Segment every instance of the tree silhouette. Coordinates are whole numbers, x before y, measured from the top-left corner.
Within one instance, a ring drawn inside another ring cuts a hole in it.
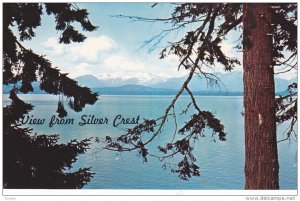
[[[106,137],[103,141],[105,149],[120,152],[137,150],[146,162],[148,156],[155,157],[164,162],[171,159],[176,155],[180,155],[182,159],[171,170],[184,179],[200,175],[199,167],[193,154],[195,139],[205,136],[204,131],[208,128],[212,131],[212,135],[217,134],[221,141],[225,140],[226,134],[220,121],[209,112],[200,109],[188,85],[194,76],[201,76],[206,78],[209,84],[221,83],[219,78],[208,70],[214,68],[217,63],[224,66],[225,71],[230,71],[240,64],[238,59],[229,57],[221,50],[221,43],[231,31],[239,30],[241,34],[237,41],[236,49],[244,51],[244,78],[246,85],[244,103],[245,110],[246,160],[245,172],[246,176],[246,189],[279,189],[278,178],[278,165],[276,131],[276,126],[289,120],[290,126],[287,132],[287,140],[295,133],[293,129],[297,119],[297,82],[287,86],[289,93],[285,96],[281,96],[275,99],[274,88],[274,70],[277,75],[297,68],[297,24],[297,4],[290,3],[274,4],[210,3],[175,3],[174,11],[169,18],[158,18],[152,19],[141,17],[119,15],[115,17],[127,18],[133,21],[154,22],[161,22],[172,25],[171,29],[166,29],[146,42],[153,48],[164,39],[167,35],[175,30],[186,30],[185,35],[178,41],[169,42],[167,47],[161,51],[160,58],[162,59],[170,55],[177,55],[179,60],[178,70],[182,68],[189,72],[188,76],[180,89],[169,105],[161,118],[150,120],[146,120],[132,129],[128,129],[127,133],[116,138]],[[191,102],[181,114],[185,114],[193,105],[196,112],[182,128],[177,129],[176,113],[174,107],[184,90],[190,95]],[[147,147],[157,136],[168,133],[162,131],[165,124],[170,118],[174,119],[176,130],[170,137],[170,142],[158,147],[160,154],[150,153]],[[265,52],[260,52],[260,43],[262,43]],[[267,152],[259,147],[271,147]],[[252,74],[245,75],[245,71],[252,72]],[[274,173],[267,174],[270,168]]]
[[[74,111],[79,112],[84,108],[86,104],[94,104],[97,100],[98,94],[91,92],[89,88],[79,86],[76,81],[70,79],[67,75],[60,72],[58,68],[52,66],[51,62],[44,57],[37,54],[22,45],[22,41],[34,39],[35,35],[35,29],[41,25],[41,15],[44,13],[54,16],[56,24],[55,29],[61,33],[59,40],[60,43],[68,44],[72,42],[82,42],[86,37],[72,26],[73,22],[78,22],[84,31],[93,31],[97,29],[88,19],[88,14],[87,10],[78,8],[76,4],[64,3],[3,3],[3,84],[12,86],[9,97],[11,100],[11,104],[4,107],[3,112],[3,187],[6,188],[81,188],[90,180],[93,174],[90,168],[82,168],[73,172],[69,171],[73,163],[77,160],[77,156],[86,152],[91,142],[91,138],[80,141],[75,139],[65,144],[58,144],[59,137],[57,134],[49,135],[32,135],[32,129],[20,127],[19,120],[32,110],[34,106],[26,103],[18,97],[18,93],[26,93],[33,91],[32,82],[39,82],[39,87],[47,93],[67,97],[68,104]],[[65,117],[67,114],[63,102],[59,101],[57,110],[59,117]],[[13,32],[12,27],[16,27],[17,31]]]

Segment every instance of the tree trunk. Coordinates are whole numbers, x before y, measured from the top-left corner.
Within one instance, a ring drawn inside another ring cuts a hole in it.
[[[278,176],[279,170],[276,133],[275,106],[275,100],[274,77],[272,62],[272,46],[271,23],[271,19],[267,4],[244,4],[243,25],[244,23],[243,44],[244,53],[243,57],[244,79],[244,96],[245,118],[245,170],[245,189],[279,189],[279,181]]]

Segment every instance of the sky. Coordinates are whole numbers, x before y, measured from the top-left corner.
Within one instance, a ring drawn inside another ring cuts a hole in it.
[[[114,77],[127,78],[138,77],[147,80],[152,80],[154,75],[162,78],[177,77],[183,76],[188,73],[183,69],[178,72],[178,58],[172,54],[163,60],[159,59],[159,53],[169,41],[178,41],[190,27],[182,31],[176,31],[169,35],[152,51],[150,51],[150,46],[143,47],[144,42],[148,40],[170,26],[170,24],[160,23],[138,22],[128,19],[113,17],[116,15],[120,15],[138,16],[152,18],[161,18],[170,17],[175,6],[167,3],[161,3],[152,8],[153,3],[110,3],[77,3],[78,7],[87,9],[90,14],[89,18],[92,23],[100,28],[93,32],[83,32],[88,38],[82,43],[75,43],[67,45],[58,43],[60,32],[55,31],[55,21],[54,16],[42,15],[42,25],[36,29],[36,37],[29,41],[24,42],[25,47],[33,49],[37,53],[45,56],[56,66],[63,72],[69,73],[69,76],[73,78],[86,74],[90,74],[100,78]],[[232,42],[239,38],[240,33],[235,32],[230,34],[227,41],[222,43],[222,49],[226,55],[236,57],[242,61],[242,54],[232,47],[236,45]],[[213,71],[224,72],[224,68],[218,64]],[[296,75],[293,71],[290,75],[286,75],[287,79]],[[241,71],[241,65],[234,70]]]

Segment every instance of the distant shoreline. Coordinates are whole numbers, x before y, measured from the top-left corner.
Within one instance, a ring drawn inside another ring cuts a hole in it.
[[[100,96],[151,96],[155,97],[168,96],[173,96],[177,94],[175,93],[160,94],[158,93],[118,93],[104,93],[98,92]],[[243,96],[243,92],[226,92],[222,93],[206,92],[194,92],[193,95],[196,96],[207,96],[211,97],[216,96],[222,96],[226,97],[235,96]],[[47,95],[56,96],[56,95],[45,93],[31,93],[33,92],[25,94],[21,93],[18,95]],[[190,95],[186,93],[182,93],[182,96],[188,96]],[[3,93],[3,95],[7,95],[10,93]]]

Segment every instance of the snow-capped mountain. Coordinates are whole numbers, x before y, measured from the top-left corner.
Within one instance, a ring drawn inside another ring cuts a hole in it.
[[[79,83],[80,85],[87,86],[92,88],[111,87],[118,87],[126,85],[141,85],[153,88],[168,89],[175,90],[179,90],[187,77],[179,77],[167,78],[153,74],[141,73],[135,75],[135,77],[129,74],[125,75],[101,74],[96,77],[92,75],[85,75],[75,78]],[[243,78],[242,72],[231,72],[222,74],[220,73],[216,74],[220,80],[219,85],[210,85],[205,78],[195,76],[188,85],[192,91],[212,91],[219,92],[217,91],[228,92],[243,92]],[[275,82],[276,92],[285,91],[287,88],[288,84],[292,84],[293,80],[287,80],[279,78],[275,78]]]
[[[153,74],[145,74],[141,73],[134,76],[130,75],[131,74],[121,76],[113,74],[103,74],[98,76],[90,75],[85,75],[75,78],[81,86],[91,87],[94,92],[98,92],[103,95],[175,95],[182,86],[187,77],[180,77],[166,78],[162,76],[158,76]],[[242,72],[233,72],[222,74],[216,74],[220,80],[220,85],[209,85],[206,79],[196,76],[192,79],[188,85],[189,89],[193,91],[194,94],[201,95],[236,95],[241,96],[243,93],[243,85]],[[298,81],[296,77],[288,80],[279,78],[275,78],[276,94],[286,94],[288,85]],[[33,93],[46,93],[40,89],[38,83],[33,83],[34,91]],[[3,85],[3,93],[9,93],[12,87],[11,85]]]
[[[218,91],[239,92],[243,92],[243,76],[242,72],[238,71],[234,72],[232,72],[221,74],[222,73],[217,73],[216,75],[219,79],[219,85],[211,85],[205,78],[196,76],[192,79],[188,85],[191,90],[194,91]],[[164,82],[152,85],[151,87],[158,88],[163,88],[174,89],[178,90],[186,79],[185,77],[181,77],[179,78],[171,78]],[[279,78],[275,78],[275,84],[276,92],[285,91],[287,88],[287,86],[295,81],[295,79],[289,80],[287,80]]]
[[[134,75],[130,75],[130,74],[126,75],[110,74],[104,73],[96,76],[92,75],[85,75],[75,78],[81,85],[84,85],[92,88],[99,87],[107,87],[105,86],[113,87],[117,87],[125,85],[141,85],[148,86],[162,82],[167,80],[164,77],[150,73],[139,73]]]

